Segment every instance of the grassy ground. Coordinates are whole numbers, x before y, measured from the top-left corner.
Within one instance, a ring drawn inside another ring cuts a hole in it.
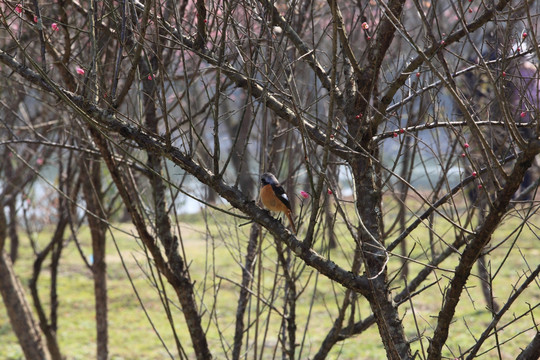
[[[169,357],[163,342],[172,353],[177,355],[171,329],[155,287],[150,279],[144,251],[134,237],[127,234],[133,232],[131,225],[121,224],[109,239],[107,260],[108,274],[110,359],[163,359]],[[248,226],[239,228],[215,212],[181,217],[180,232],[193,280],[204,307],[203,325],[208,329],[210,345],[216,358],[222,359],[232,343],[238,286],[233,283],[238,282]],[[67,245],[61,261],[59,283],[60,309],[58,337],[61,349],[68,359],[85,359],[95,357],[95,325],[92,277],[72,241]],[[298,301],[298,351],[303,359],[313,356],[331,326],[336,302],[340,303],[344,289],[304,267],[296,260],[295,268],[305,289]],[[251,323],[250,334],[258,333],[261,340],[268,325],[268,335],[265,340],[251,346],[248,358],[252,358],[255,351],[266,359],[273,357],[278,342],[279,316],[264,303],[271,303],[282,312],[282,298],[273,298],[272,286],[277,283],[278,289],[283,290],[283,277],[275,275],[276,258],[275,247],[270,237],[265,237],[262,244],[261,261],[255,276],[261,275],[261,288],[252,288],[264,301],[257,302],[255,296],[250,304],[251,318],[260,310],[264,319],[257,324]],[[445,355],[452,358],[461,349],[467,349],[491,321],[491,315],[486,309],[477,278],[472,277],[459,305]],[[540,250],[532,229],[521,234],[511,257],[505,260],[510,241],[492,252],[491,266],[494,270],[503,261],[507,264],[495,278],[494,293],[500,305],[504,304],[518,278],[523,275],[526,260],[534,269],[540,257]],[[411,339],[431,335],[449,272],[437,271],[428,282],[440,281],[413,299],[414,313],[409,303],[400,307],[407,335]],[[339,344],[330,355],[330,359],[380,359],[385,358],[375,325],[365,333]],[[531,314],[512,323],[500,332],[499,343],[503,343],[501,358],[511,358],[532,339],[535,329],[520,333],[532,325]],[[0,359],[22,359],[22,353],[8,323],[5,310],[0,303]],[[499,328],[540,301],[540,291],[537,283],[532,285],[510,313],[501,320]],[[172,301],[172,312],[176,330],[187,353],[191,355],[189,338],[185,329],[181,312],[175,306],[175,294],[166,286],[167,295]],[[32,258],[27,241],[23,239],[16,270],[25,284],[31,274]],[[420,230],[414,234],[417,244],[412,256],[420,256],[427,245],[427,230]],[[518,218],[509,218],[494,236],[494,244],[519,224]],[[333,260],[345,267],[351,244],[344,240],[342,244],[343,251],[330,254]],[[44,270],[41,281],[41,297],[47,305],[49,273]],[[360,300],[356,309],[355,319],[369,315],[370,311],[366,301]],[[79,235],[86,254],[90,254],[89,230],[83,229]],[[422,343],[416,341],[412,343],[414,351],[427,350],[428,342],[424,337]],[[393,272],[401,266],[398,258],[391,258],[389,267]],[[44,244],[52,234],[49,230],[36,235]],[[451,270],[456,266],[455,258],[444,263],[442,267]],[[422,266],[411,262],[411,274],[415,274]],[[495,343],[493,336],[482,349],[489,350]],[[133,288],[135,288],[148,315],[143,312]],[[487,359],[498,355],[493,350],[483,355]],[[133,286],[129,283],[124,264],[133,281]],[[396,279],[396,294],[403,282]],[[538,309],[533,314],[539,319],[540,313]],[[278,349],[274,356],[282,357]]]

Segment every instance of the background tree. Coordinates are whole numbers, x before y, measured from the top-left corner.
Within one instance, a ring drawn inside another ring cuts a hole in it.
[[[65,246],[77,246],[82,262],[92,270],[96,303],[96,354],[99,359],[109,358],[105,238],[114,234],[112,221],[118,209],[126,210],[146,258],[144,269],[159,298],[171,327],[178,358],[323,358],[339,355],[341,343],[358,344],[358,355],[372,325],[388,359],[460,357],[505,353],[518,338],[524,344],[522,356],[538,353],[538,276],[537,253],[520,251],[536,241],[535,229],[537,177],[530,176],[540,149],[538,126],[537,3],[514,1],[360,1],[353,3],[302,1],[272,3],[268,1],[94,1],[4,2],[0,7],[1,31],[0,60],[4,80],[1,129],[4,158],[1,205],[10,212],[0,224],[2,249],[9,237],[11,260],[17,260],[18,229],[26,228],[36,262],[30,287],[38,321],[24,307],[24,299],[15,280],[0,287],[8,313],[18,313],[29,329],[39,323],[51,359],[63,356],[57,340],[57,289],[51,280],[48,317],[36,287],[42,263],[49,262],[53,280]],[[275,173],[288,190],[297,219],[298,236],[291,233],[282,222],[260,207],[256,197],[259,175],[267,170]],[[455,322],[468,326],[461,307],[465,302],[479,308],[472,286],[481,281],[490,320],[483,330],[457,345],[451,339],[460,335]],[[205,260],[186,250],[185,211],[192,211],[194,200],[203,205]],[[57,229],[47,244],[34,239],[30,228],[47,215]],[[315,342],[310,328],[320,320],[313,304],[322,298],[326,308],[325,338]],[[79,227],[86,221],[92,237],[91,260],[78,242]],[[38,350],[43,348],[39,333],[16,331],[21,345],[30,340]],[[225,247],[236,268],[221,269],[216,252]],[[36,207],[37,191],[55,192],[45,210]],[[237,301],[233,309],[222,297],[224,284],[233,285]],[[13,268],[3,249],[1,270],[12,278]],[[500,275],[508,269],[518,270],[510,281]],[[221,315],[229,310],[235,314],[232,325]],[[480,276],[475,280],[473,265],[480,259]],[[507,326],[515,326],[512,337],[502,333]],[[480,93],[464,89],[467,82]],[[45,179],[39,187],[31,180]]]

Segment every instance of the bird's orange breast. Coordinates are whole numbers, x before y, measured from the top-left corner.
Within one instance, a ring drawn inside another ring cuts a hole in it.
[[[266,185],[261,188],[260,196],[261,194],[261,200],[264,206],[271,211],[277,211],[288,212],[289,210],[283,202],[277,198],[271,185]]]

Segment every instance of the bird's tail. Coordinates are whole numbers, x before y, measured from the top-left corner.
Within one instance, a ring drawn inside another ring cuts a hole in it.
[[[293,232],[295,235],[297,234],[293,218],[292,217],[292,213],[290,210],[286,212],[286,214],[289,220],[291,228],[292,228]]]

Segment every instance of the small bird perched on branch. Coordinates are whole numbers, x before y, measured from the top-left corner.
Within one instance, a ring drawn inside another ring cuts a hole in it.
[[[285,191],[275,176],[271,173],[264,173],[261,177],[261,185],[260,196],[263,204],[269,211],[284,212],[288,218],[294,234],[296,234],[296,230],[293,219],[291,205]]]

